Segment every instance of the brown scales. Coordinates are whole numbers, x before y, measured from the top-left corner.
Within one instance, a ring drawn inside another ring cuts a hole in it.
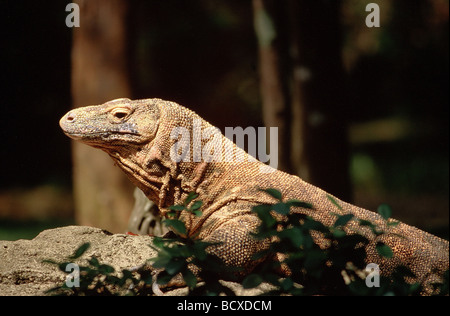
[[[403,223],[389,229],[378,214],[338,200],[343,210],[338,209],[327,197],[327,193],[295,176],[274,169],[268,172],[264,164],[253,159],[194,112],[175,103],[158,99],[135,100],[117,99],[101,105],[75,109],[66,114],[60,121],[61,128],[70,137],[105,151],[127,175],[164,214],[169,206],[182,203],[189,192],[196,192],[203,202],[202,216],[198,218],[184,212],[180,217],[185,223],[189,235],[199,234],[202,240],[223,243],[212,250],[228,264],[244,268],[247,273],[256,265],[251,256],[267,246],[267,242],[253,240],[248,233],[255,230],[259,223],[251,208],[258,204],[276,202],[258,188],[275,188],[281,191],[285,199],[296,199],[313,204],[313,210],[296,208],[297,212],[306,213],[326,225],[331,225],[335,219],[332,213],[343,214],[350,213],[360,219],[369,220],[390,233],[381,240],[393,249],[395,255],[389,260],[380,258],[375,249],[376,239],[369,230],[357,226],[355,221],[350,222],[350,228],[361,232],[373,241],[367,248],[367,261],[379,264],[382,273],[388,273],[399,264],[407,265],[417,276],[418,281],[426,285],[440,280],[440,274],[449,268],[449,242]],[[176,162],[170,154],[176,155],[186,154],[189,160]],[[189,133],[189,138],[182,136],[183,131]]]

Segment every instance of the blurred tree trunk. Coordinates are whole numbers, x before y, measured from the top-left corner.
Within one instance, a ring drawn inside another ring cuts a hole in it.
[[[74,28],[72,54],[72,94],[74,107],[96,104],[100,104],[112,99],[131,96],[127,69],[126,46],[126,18],[128,5],[126,0],[79,0],[80,12],[80,27]],[[133,187],[126,177],[105,153],[74,141],[73,148],[75,216],[78,224],[98,227],[115,232],[124,232],[127,226],[128,218],[133,204],[132,193]]]
[[[348,169],[348,149],[346,112],[348,112],[345,79],[341,58],[340,9],[340,1],[272,0],[253,0],[255,29],[259,45],[260,74],[264,122],[266,126],[279,126],[279,169],[295,173],[307,181],[345,200],[351,200],[351,190]]]
[[[289,116],[290,112],[289,71],[289,65],[286,65],[287,58],[286,39],[286,32],[282,32],[284,24],[278,22],[284,19],[280,2],[273,1],[253,0],[255,32],[258,40],[259,54],[260,87],[262,98],[262,109],[263,121],[266,127],[278,127],[278,169],[293,173],[293,170],[289,156],[290,146]]]

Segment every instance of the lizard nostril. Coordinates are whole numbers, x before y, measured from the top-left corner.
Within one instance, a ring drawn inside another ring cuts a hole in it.
[[[76,115],[75,117],[75,113],[73,113],[72,111],[68,113],[67,116],[66,120],[69,122],[71,122],[75,121]]]

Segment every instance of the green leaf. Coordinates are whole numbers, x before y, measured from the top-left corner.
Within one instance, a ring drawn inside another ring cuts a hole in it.
[[[172,280],[173,276],[167,274],[163,272],[159,274],[156,281],[158,285],[164,285],[168,283]]]
[[[334,229],[332,232],[333,236],[338,239],[346,236],[346,232],[341,229]]]
[[[177,245],[179,246],[170,249],[173,257],[180,257],[187,258],[191,257],[194,253],[194,249],[191,249],[193,248],[188,246],[188,245],[183,244],[181,245]]]
[[[269,257],[269,256],[273,254],[273,252],[268,249],[267,250],[263,250],[259,251],[252,255],[252,260],[258,260]]]
[[[197,277],[188,269],[182,274],[183,278],[183,279],[188,287],[192,289],[195,288],[195,287],[197,283]]]
[[[393,252],[391,248],[387,245],[381,242],[378,242],[376,245],[376,249],[379,255],[383,257],[390,258],[393,256]]]
[[[327,255],[323,250],[319,249],[315,249],[310,251],[306,254],[304,265],[305,269],[317,269],[318,267],[323,265],[327,258]]]
[[[413,294],[413,296],[415,292],[416,294],[415,295],[419,295],[420,292],[422,292],[422,284],[418,282],[415,283],[411,284],[409,290],[409,292]]]
[[[269,189],[263,189],[262,191],[266,192],[267,193],[276,199],[280,201],[282,201],[282,196],[281,192],[277,190],[272,188],[267,188]]]
[[[105,264],[101,264],[98,269],[100,273],[107,275],[111,273],[114,273],[115,271],[115,270],[112,266]]]
[[[377,236],[383,234],[383,231],[378,230],[376,225],[369,221],[365,220],[359,220],[359,224],[362,226],[366,226],[370,228],[373,233]]]
[[[194,192],[190,192],[187,197],[184,203],[185,207],[187,205],[196,198],[198,197],[198,194]]]
[[[105,279],[105,283],[109,283],[113,285],[122,286],[125,284],[126,280],[124,280],[115,276],[109,275],[107,275]]]
[[[195,257],[202,261],[206,259],[207,255],[206,249],[207,247],[212,245],[212,243],[200,241],[196,241],[194,245],[193,246],[192,252]],[[215,244],[220,244],[218,243],[217,243]]]
[[[290,239],[292,243],[295,247],[299,247],[303,245],[304,240],[303,235],[301,229],[297,227],[293,227],[293,228],[286,229],[279,232],[278,236],[282,238],[286,238]]]
[[[171,275],[174,275],[180,272],[185,265],[187,263],[183,260],[172,260],[165,266],[165,270]]]
[[[263,277],[265,281],[266,282],[270,283],[274,285],[278,285],[280,284],[279,280],[280,276],[274,273],[269,272],[264,274]]]
[[[245,289],[248,289],[256,287],[261,284],[263,280],[261,276],[257,274],[250,274],[243,280],[242,285]]]
[[[191,207],[189,209],[190,213],[191,212],[198,210],[202,205],[204,203],[201,201],[195,201]]]
[[[390,218],[392,214],[392,210],[390,206],[386,204],[381,204],[378,208],[377,210],[378,214],[379,214],[386,220]]]
[[[152,242],[153,244],[154,245],[149,244],[149,247],[153,248],[151,249],[159,248],[163,248],[165,244],[165,242],[163,238],[158,236],[155,236]],[[154,246],[156,247],[153,247]]]
[[[169,206],[168,209],[174,211],[182,211],[186,208],[185,207],[184,205],[171,205],[173,206]]]
[[[271,211],[272,207],[272,205],[264,204],[259,204],[261,205],[257,205],[252,208],[252,211],[258,214],[265,213],[269,213]]]
[[[64,262],[59,264],[58,265],[58,269],[59,267],[60,271],[67,273],[66,270],[66,266],[72,262]]]
[[[301,200],[291,199],[293,200],[289,200],[285,203],[287,204],[291,207],[297,207],[309,209],[313,209],[312,204],[305,202],[299,201]]]
[[[157,269],[159,268],[163,268],[171,261],[172,257],[167,254],[166,253],[161,251],[160,253],[159,251],[158,257],[154,258],[154,262],[152,265],[152,267]]]
[[[375,227],[375,225],[371,222],[367,220],[359,220],[359,224],[362,226]]]
[[[42,260],[42,263],[47,263],[55,265],[59,265],[59,263],[57,263],[57,262],[50,259],[46,259]]]
[[[405,277],[410,278],[415,278],[417,277],[411,269],[405,266],[400,265],[402,266],[397,266],[392,274],[394,277],[395,278],[400,279],[398,280],[405,278]]]
[[[122,272],[122,279],[124,280],[129,279],[133,279],[133,275],[132,272],[126,269],[123,269]]]
[[[253,206],[252,211],[256,213],[263,223],[265,227],[273,227],[277,222],[275,218],[270,214],[270,211],[272,207],[271,205],[261,204],[262,205]]]
[[[278,203],[274,205],[273,206],[273,210],[282,215],[286,215],[289,214],[290,210],[290,206],[285,203]]]
[[[303,224],[302,227],[305,229],[311,230],[315,230],[321,232],[326,232],[328,229],[325,225],[320,222],[313,219],[309,217],[307,217],[307,218]]]
[[[185,225],[182,221],[174,219],[166,219],[162,221],[165,225],[170,227],[174,230],[179,234],[184,235],[186,234],[186,229]]]
[[[338,209],[343,211],[342,205],[341,207],[339,204],[333,196],[327,194],[326,197],[329,198],[327,199],[331,201],[331,203],[335,205]]]
[[[293,286],[294,284],[291,278],[287,277],[289,278],[284,279],[281,283],[281,288],[285,291],[286,291],[290,290]]]
[[[88,262],[89,262],[90,265],[96,268],[98,268],[100,264],[99,263],[98,259],[95,257],[91,257]]]
[[[400,222],[398,221],[389,221],[387,224],[387,226],[391,226],[394,227],[400,224]]]
[[[80,257],[89,249],[90,245],[90,243],[88,242],[83,244],[74,252],[74,254],[68,258],[71,259],[73,260],[76,259]]]
[[[354,215],[352,214],[347,214],[339,216],[335,223],[334,222],[334,227],[343,226],[345,226],[352,218],[353,220]]]

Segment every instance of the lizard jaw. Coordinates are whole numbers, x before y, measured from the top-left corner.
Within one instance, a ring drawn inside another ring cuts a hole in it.
[[[79,118],[76,110],[71,110],[60,119],[59,124],[64,133],[71,138],[85,143],[92,146],[96,144],[104,144],[106,140],[111,139],[120,138],[120,135],[129,135],[129,142],[133,141],[133,137],[137,138],[136,143],[142,142],[138,139],[140,135],[134,124],[130,123],[118,124],[115,126],[110,126],[108,130],[105,130],[89,122],[79,122]],[[82,128],[82,132],[80,132],[80,125]],[[101,145],[96,147],[102,147]],[[104,147],[110,147],[109,145]]]

